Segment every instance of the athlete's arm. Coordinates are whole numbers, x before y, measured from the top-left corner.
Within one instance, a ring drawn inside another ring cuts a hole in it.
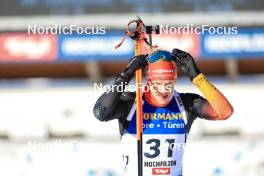
[[[185,52],[178,49],[174,49],[173,52],[177,66],[180,67],[183,72],[190,78],[193,83],[202,93],[206,99],[200,97],[193,98],[193,105],[194,111],[199,117],[212,120],[224,120],[228,118],[232,115],[233,111],[233,107],[232,106],[227,99],[217,88],[212,85],[200,71],[196,65],[191,55]]]
[[[228,118],[232,115],[233,111],[233,107],[232,106],[225,96],[214,86],[210,83],[202,73],[201,73],[195,77],[192,82],[196,85],[206,98],[209,101],[202,107],[201,112],[204,114],[211,117],[210,119],[215,120],[224,120]]]
[[[111,91],[103,93],[104,94],[100,96],[95,104],[93,109],[94,115],[98,120],[103,121],[108,121],[110,120],[124,118],[129,112],[134,102],[135,96],[135,94],[131,92],[124,92],[125,85],[129,83],[129,82],[133,77],[136,70],[140,68],[144,69],[147,63],[146,56],[144,55],[139,55],[141,56],[134,57],[124,71],[119,74],[116,78],[112,88]],[[117,87],[121,87],[122,86],[121,92],[119,88]]]

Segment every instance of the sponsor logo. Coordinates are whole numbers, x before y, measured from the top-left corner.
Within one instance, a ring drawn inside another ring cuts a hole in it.
[[[200,35],[194,34],[185,34],[181,33],[173,34],[166,34],[163,33],[159,34],[153,34],[153,44],[158,46],[160,50],[161,49],[171,51],[175,48],[179,48],[180,49],[188,52],[195,58],[199,58],[200,54]],[[146,44],[142,44],[141,53],[144,54],[151,53],[148,46]]]
[[[0,55],[1,61],[53,61],[56,59],[57,49],[57,41],[56,36],[52,35],[28,35],[25,33],[7,33],[5,34],[1,34],[0,37]]]
[[[182,113],[144,113],[143,117],[145,121],[146,120],[176,120],[183,119],[183,117]]]
[[[152,174],[155,175],[159,175],[170,174],[170,168],[153,168],[152,170]]]
[[[148,70],[148,73],[160,73],[158,74],[167,73],[172,73],[176,72],[176,70],[172,70],[168,69],[170,70],[166,69],[157,69],[155,70]]]
[[[124,43],[121,48],[117,50],[113,47],[113,43],[114,43],[120,39],[120,37],[118,36],[107,35],[98,37],[99,36],[92,36],[88,37],[84,35],[74,36],[68,36],[62,35],[64,36],[59,36],[60,48],[59,47],[60,53],[60,58],[64,58],[70,57],[68,58],[77,57],[82,57],[87,60],[87,57],[92,57],[96,58],[101,57],[118,56],[122,57],[130,54],[133,53],[133,42],[129,41]]]

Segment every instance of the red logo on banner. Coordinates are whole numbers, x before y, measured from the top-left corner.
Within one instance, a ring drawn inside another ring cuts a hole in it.
[[[9,62],[16,61],[52,61],[56,59],[57,53],[57,39],[55,35],[30,35],[26,33],[7,33],[5,34],[0,34],[0,61],[5,61]]]
[[[200,52],[199,35],[195,34],[186,34],[178,33],[176,34],[153,34],[153,42],[152,40],[153,45],[158,45],[158,49],[164,50],[171,51],[175,48],[177,48],[185,51],[190,53],[194,58],[199,58],[200,55],[199,50]],[[150,53],[149,47],[145,44],[142,44],[142,53]]]
[[[170,168],[166,167],[168,168],[152,168],[152,173],[153,175],[157,175],[170,174]]]

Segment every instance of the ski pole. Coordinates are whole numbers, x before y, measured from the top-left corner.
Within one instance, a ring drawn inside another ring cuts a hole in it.
[[[138,17],[138,19],[137,20],[133,20],[128,23],[125,33],[120,43],[116,46],[115,47],[116,49],[121,46],[124,41],[126,36],[128,36],[135,41],[135,44],[134,55],[137,56],[141,54],[141,45],[144,41],[150,48],[151,52],[154,50],[152,49],[157,47],[157,45],[153,46],[152,43],[152,38],[153,26],[145,26],[142,20]],[[142,69],[138,69],[135,74],[136,80],[136,119],[137,139],[137,145],[138,165],[138,176],[143,176],[143,149],[142,140],[143,126],[142,128],[143,122],[143,116],[142,95],[143,97],[142,88]],[[129,31],[129,27],[132,23],[136,23],[136,29],[133,31]],[[149,41],[144,37],[145,33],[142,29],[144,27],[146,32],[149,36]],[[159,35],[159,27],[157,24],[155,27],[155,33]]]
[[[142,137],[142,133],[143,129],[142,128],[143,120],[142,116],[143,112],[142,99],[142,69],[138,69],[137,71],[136,69],[136,115],[137,123],[136,121],[137,129],[137,140],[138,158],[138,175],[141,176],[143,175],[143,160],[142,156],[143,154]],[[135,44],[135,56],[140,55],[141,49],[141,43],[140,41],[136,41]]]
[[[143,176],[143,158],[142,133],[143,129],[142,128],[143,120],[142,113],[143,115],[142,96],[142,69],[137,69],[135,74],[136,80],[136,119],[137,139],[137,145],[138,165],[138,176]],[[141,54],[141,43],[144,42],[144,34],[142,31],[143,24],[141,20],[137,19],[138,20],[133,20],[128,23],[123,39],[121,41],[115,48],[117,48],[121,46],[125,39],[125,36],[128,36],[135,41],[135,44],[134,55],[137,56]],[[135,31],[130,32],[129,27],[132,23],[137,23]]]

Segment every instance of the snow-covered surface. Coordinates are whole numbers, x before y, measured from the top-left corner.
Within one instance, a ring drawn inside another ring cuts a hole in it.
[[[0,142],[0,162],[1,166],[0,175],[11,176],[55,176],[59,175],[68,176],[111,176],[117,176],[121,175],[121,164],[118,141],[112,142],[93,142],[71,139],[73,140],[52,140],[46,141],[32,140],[22,143]],[[264,155],[263,151],[264,145],[263,139],[243,139],[235,138],[231,139],[226,137],[217,139],[207,138],[202,138],[198,140],[192,140],[186,147],[184,159],[184,172],[185,176],[259,176],[264,174]]]

